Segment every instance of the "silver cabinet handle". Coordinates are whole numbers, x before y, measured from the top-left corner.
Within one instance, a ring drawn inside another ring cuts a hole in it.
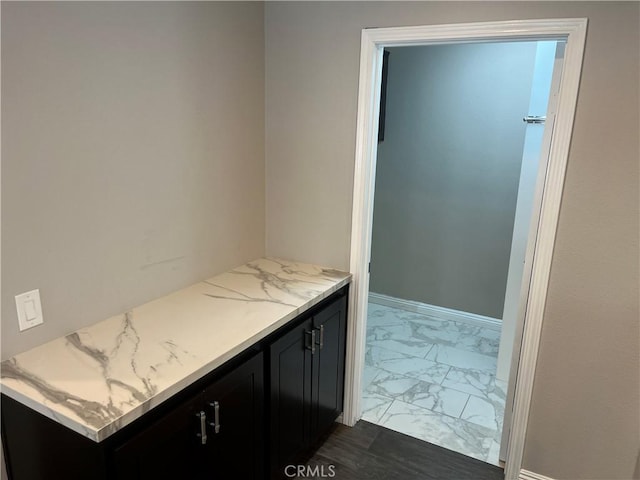
[[[214,430],[217,435],[220,431],[220,423],[219,414],[220,408],[218,400],[213,402],[214,412],[214,424],[215,422]]]
[[[197,433],[197,438],[198,436],[201,440],[201,444],[204,445],[207,443],[206,424],[206,413],[203,411],[198,412],[195,417],[199,418],[200,428],[200,433]]]
[[[311,350],[312,355],[315,354],[315,349],[316,341],[315,334],[316,330],[312,328],[311,331],[306,331],[305,333],[310,335],[311,337],[310,346],[305,347],[308,349]]]
[[[319,336],[319,348],[322,349],[324,344],[324,324],[321,324],[319,328],[320,335]]]
[[[213,409],[214,420],[208,424],[213,428],[214,432],[214,433],[218,434],[220,431],[220,422],[219,418],[220,406],[218,401],[213,401],[215,402],[209,402],[209,406]]]

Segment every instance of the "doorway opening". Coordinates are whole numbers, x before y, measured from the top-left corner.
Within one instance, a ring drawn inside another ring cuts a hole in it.
[[[547,155],[552,126],[565,42],[549,41],[489,42],[385,48],[384,55],[374,201],[365,361],[362,386],[362,419],[499,466],[500,448],[515,323],[520,296],[536,179],[541,155]]]
[[[362,416],[362,392],[366,345],[366,321],[368,308],[374,197],[378,146],[378,120],[384,48],[490,42],[558,41],[566,43],[564,61],[560,70],[557,103],[550,134],[548,155],[541,155],[534,188],[529,235],[526,242],[523,271],[531,273],[522,276],[511,360],[510,378],[505,403],[505,424],[502,447],[506,451],[505,478],[516,479],[520,474],[525,437],[551,260],[577,96],[586,32],[586,19],[560,19],[556,20],[526,20],[469,24],[369,29],[363,30],[360,66],[360,74],[351,248],[351,271],[353,278],[349,308],[344,423],[354,425]]]

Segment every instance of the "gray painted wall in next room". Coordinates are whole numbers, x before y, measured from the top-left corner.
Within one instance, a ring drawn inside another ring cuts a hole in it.
[[[396,297],[497,318],[502,317],[526,124],[522,120],[528,110],[536,51],[536,42],[516,42],[390,48],[384,141],[378,144],[371,264],[371,291]]]

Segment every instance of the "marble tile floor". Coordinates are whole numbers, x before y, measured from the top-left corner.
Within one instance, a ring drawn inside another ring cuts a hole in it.
[[[365,365],[363,377],[363,420],[406,434],[498,466],[498,459],[507,384],[495,378],[500,332],[488,328],[440,319],[391,307],[369,303]]]

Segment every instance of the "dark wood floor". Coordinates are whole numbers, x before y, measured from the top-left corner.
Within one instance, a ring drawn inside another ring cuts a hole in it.
[[[330,478],[333,470],[335,480],[432,480],[500,480],[504,478],[503,469],[437,446],[416,439],[364,421],[359,421],[354,428],[336,424],[329,435],[306,463],[309,467],[318,467],[316,476],[302,476],[297,478]]]

